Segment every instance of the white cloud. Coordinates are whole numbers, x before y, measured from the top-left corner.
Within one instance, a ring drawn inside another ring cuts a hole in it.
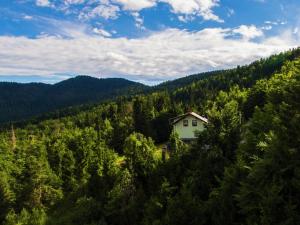
[[[237,28],[233,30],[233,33],[241,35],[243,39],[249,40],[254,38],[263,36],[263,34],[262,30],[253,25],[248,26],[244,25],[242,25]]]
[[[87,10],[82,11],[79,16],[80,19],[86,19],[98,17],[102,17],[106,19],[116,19],[120,10],[120,9],[118,6],[109,4],[101,4],[96,7],[92,9],[91,10],[88,6],[86,9]]]
[[[135,21],[135,26],[138,28],[142,29],[146,29],[143,25],[144,21],[143,18],[141,18],[140,14],[137,12],[132,12],[131,14],[133,17]]]
[[[163,2],[168,4],[171,6],[173,13],[177,14],[181,14],[179,18],[181,21],[184,17],[185,20],[192,19],[191,15],[194,16],[202,16],[204,20],[215,20],[213,21],[224,22],[218,16],[213,13],[212,8],[213,8],[219,5],[219,0],[137,0],[112,0],[113,3],[117,3],[122,5],[124,10],[135,11],[139,11],[146,8],[150,8],[155,6],[159,2]],[[189,17],[186,15],[190,15]]]
[[[98,17],[102,17],[106,19],[115,19],[119,16],[119,12],[122,10],[131,12],[139,12],[144,9],[149,8],[155,7],[159,3],[164,3],[170,5],[173,13],[178,15],[179,19],[183,21],[193,20],[195,17],[200,16],[205,20],[211,20],[219,22],[225,22],[217,16],[213,11],[213,8],[219,6],[219,0],[64,0],[61,4],[57,3],[56,9],[64,11],[67,13],[71,12],[76,13],[79,9],[72,10],[73,5],[82,4],[83,8],[79,12],[79,18],[86,19]],[[37,0],[40,6],[50,6],[49,0]],[[230,9],[228,13],[231,14],[234,12]]]
[[[278,22],[276,21],[266,21],[263,23],[267,24],[278,25]]]
[[[50,7],[51,5],[52,4],[48,1],[50,0],[36,0],[36,5],[42,7]]]
[[[33,16],[28,15],[24,15],[23,18],[25,20],[32,20],[33,18]]]
[[[193,15],[197,15],[202,16],[204,20],[212,20],[220,22],[224,22],[218,16],[213,13],[212,8],[213,8],[219,5],[219,0],[168,0],[159,0],[159,1],[167,3],[172,7],[174,13],[179,14]]]
[[[135,11],[139,11],[143,9],[152,7],[156,5],[156,0],[112,0],[113,3],[117,3],[122,5],[124,10]]]
[[[45,27],[43,32],[39,35],[39,38],[48,37],[50,36],[60,38],[71,39],[88,38],[92,33],[91,27],[85,24],[81,23],[75,23],[67,21],[62,21],[54,19],[52,19],[44,17],[38,17],[39,25]]]
[[[107,31],[103,29],[95,28],[93,28],[93,31],[94,33],[104,37],[111,37],[112,35]]]
[[[166,80],[194,73],[211,70],[227,68],[248,63],[254,60],[297,46],[300,42],[300,37],[293,35],[293,30],[282,32],[280,36],[269,38],[263,37],[257,42],[252,41],[247,34],[248,39],[241,37],[232,36],[234,29],[211,28],[195,32],[174,29],[170,29],[153,34],[147,37],[137,39],[117,38],[107,38],[99,36],[84,34],[76,34],[71,38],[65,39],[61,37],[44,36],[34,39],[23,37],[0,37],[0,74],[13,75],[38,75],[49,76],[53,74],[78,74],[101,75],[109,77],[124,77],[147,80],[160,79]],[[252,34],[250,37],[258,36]]]
[[[265,30],[271,30],[273,27],[270,25],[266,25],[268,26],[264,26],[260,29]]]
[[[285,21],[278,20],[276,21],[266,21],[263,23],[273,25],[275,26],[280,25],[285,25],[288,23]]]
[[[76,4],[74,5],[78,4],[82,4],[86,1],[84,0],[64,0],[64,4],[69,5]]]

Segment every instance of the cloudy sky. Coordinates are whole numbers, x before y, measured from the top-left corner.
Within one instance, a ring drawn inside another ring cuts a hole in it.
[[[0,0],[0,80],[26,82],[38,81],[52,83],[74,76],[83,74],[99,77],[121,77],[150,84],[177,78],[191,74],[219,69],[228,68],[249,63],[254,60],[300,45],[300,0],[295,0]]]

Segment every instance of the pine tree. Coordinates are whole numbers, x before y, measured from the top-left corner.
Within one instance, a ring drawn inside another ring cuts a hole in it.
[[[16,149],[17,143],[17,139],[15,133],[14,127],[12,123],[11,128],[11,147],[13,151]]]

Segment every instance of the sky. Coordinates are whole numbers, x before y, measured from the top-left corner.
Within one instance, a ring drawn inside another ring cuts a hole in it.
[[[256,60],[300,45],[300,0],[295,0],[0,0],[0,81],[33,82],[53,83],[79,75],[87,75],[104,78],[113,77],[120,77],[148,84],[156,84],[160,82],[202,72],[223,69],[232,68],[238,65],[244,65]]]

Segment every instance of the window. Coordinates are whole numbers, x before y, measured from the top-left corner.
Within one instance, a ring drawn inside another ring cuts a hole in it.
[[[192,126],[196,127],[197,125],[197,120],[192,120]]]
[[[187,127],[188,125],[188,120],[183,120],[183,126]]]

